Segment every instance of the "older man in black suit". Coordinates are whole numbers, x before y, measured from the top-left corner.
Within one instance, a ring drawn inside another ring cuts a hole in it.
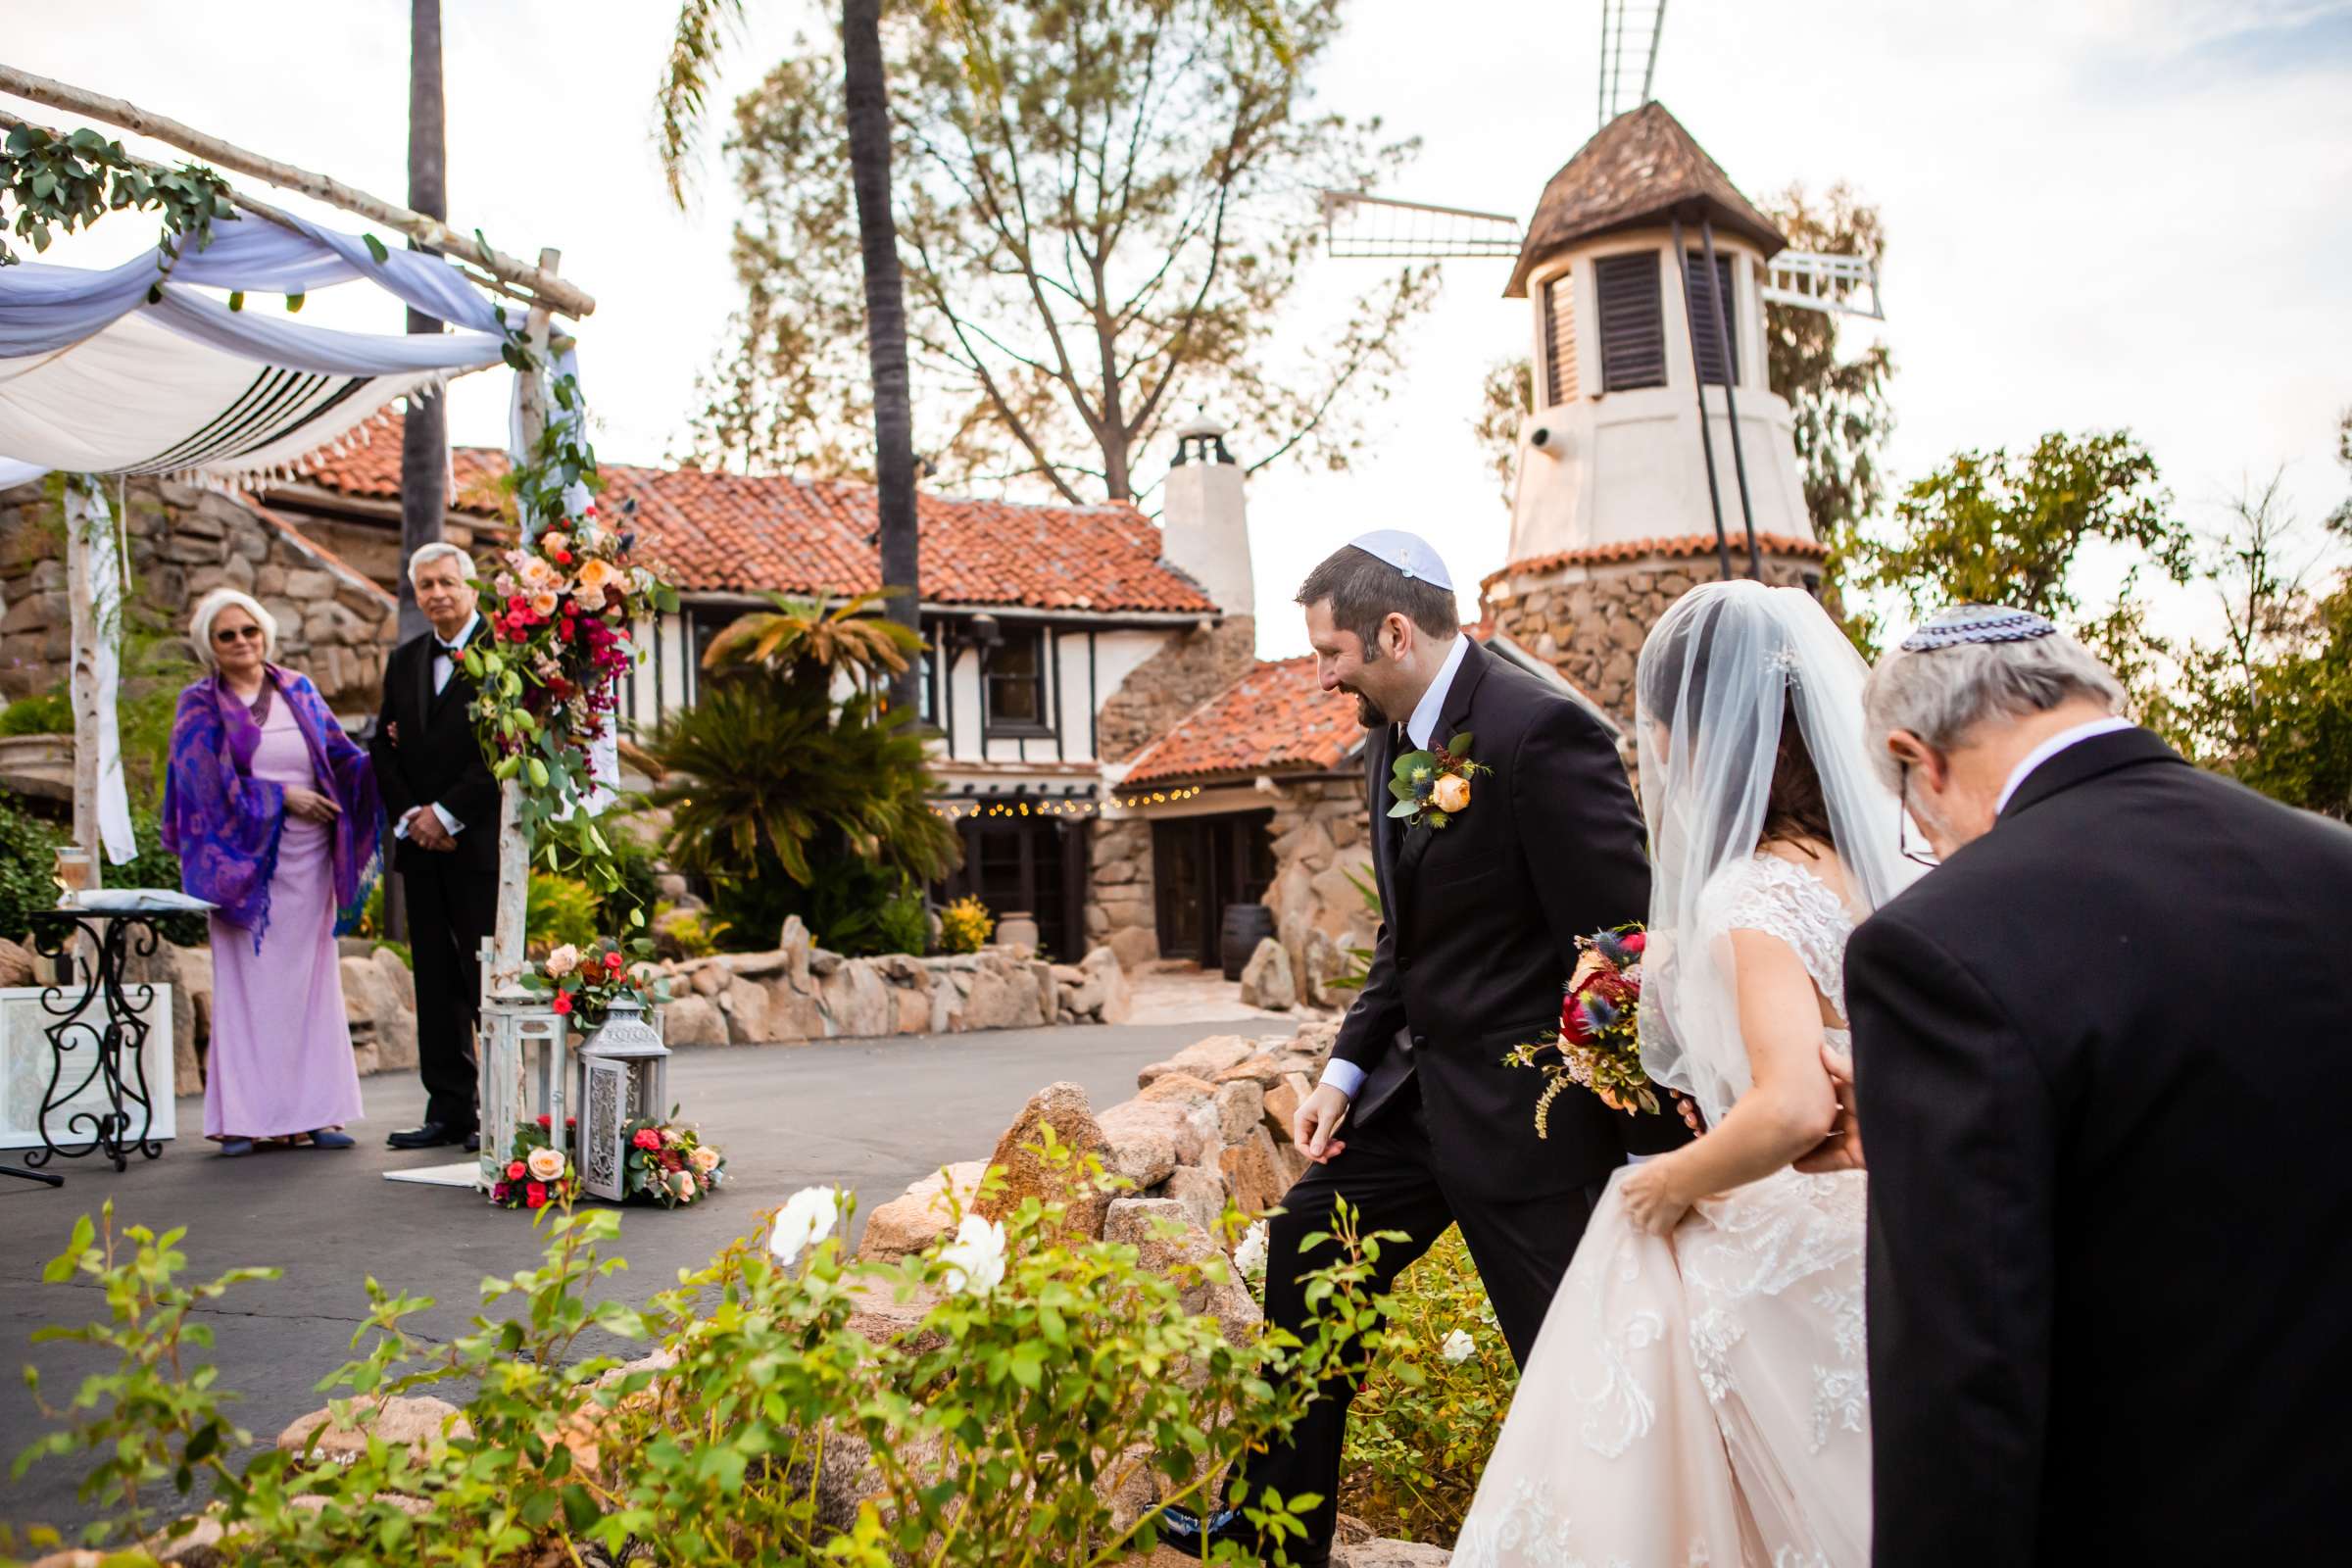
[[[1865,698],[1874,751],[1945,862],[1856,931],[1845,959],[1858,1104],[1871,1173],[1868,1321],[1874,1438],[1875,1561],[1881,1568],[2304,1562],[2334,1554],[2352,1464],[2352,1162],[2343,1157],[2341,1125],[2352,1084],[2352,832],[2192,767],[2159,739],[2120,717],[2125,696],[2112,673],[2039,616],[1972,607],[1932,620],[1878,668]]]
[[[421,1126],[392,1133],[387,1142],[396,1149],[419,1149],[463,1143],[470,1152],[476,1144],[476,1068],[472,1039],[479,1009],[479,945],[493,927],[496,900],[500,796],[467,713],[476,692],[463,665],[464,649],[486,630],[478,612],[473,563],[456,546],[436,543],[416,550],[410,563],[411,579],[429,630],[396,649],[386,664],[381,714],[370,750],[378,785],[397,841],[396,865],[402,877],[417,996],[419,1069],[429,1099]]]

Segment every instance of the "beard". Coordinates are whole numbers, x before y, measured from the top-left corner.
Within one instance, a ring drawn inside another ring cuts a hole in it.
[[[1362,729],[1371,730],[1386,726],[1390,721],[1385,713],[1371,698],[1358,690],[1343,687],[1355,698],[1357,719]]]

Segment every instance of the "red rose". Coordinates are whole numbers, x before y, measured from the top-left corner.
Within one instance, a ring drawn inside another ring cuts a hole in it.
[[[567,550],[557,552],[555,558],[559,564],[568,565],[573,562],[573,554]]]
[[[619,952],[615,951],[607,954],[605,957],[605,965],[609,970],[617,971],[623,967],[623,956]]]
[[[659,1151],[662,1143],[660,1135],[655,1129],[647,1128],[638,1131],[632,1138],[632,1146],[638,1149],[649,1151]]]
[[[527,1169],[525,1163],[519,1159],[508,1164],[506,1175],[511,1180],[522,1180],[527,1174]]]
[[[569,995],[559,991],[552,999],[552,1009],[560,1015],[566,1015],[573,1009]],[[546,1125],[548,1119],[542,1116],[541,1121],[542,1125]]]
[[[549,1200],[549,1191],[545,1184],[534,1181],[528,1184],[525,1191],[525,1206],[535,1209],[545,1206]]]
[[[1584,1012],[1579,999],[1572,996],[1564,1001],[1561,1015],[1560,1033],[1563,1042],[1580,1045],[1589,1043],[1592,1037],[1591,1025]]]
[[[537,1125],[543,1129],[549,1129],[552,1125],[552,1117],[548,1114],[541,1114],[536,1119]]]
[[[1645,934],[1638,931],[1626,935],[1620,938],[1621,947],[1630,955],[1638,956],[1645,952]]]

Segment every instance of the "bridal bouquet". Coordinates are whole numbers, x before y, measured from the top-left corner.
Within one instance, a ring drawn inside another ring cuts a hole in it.
[[[1563,995],[1558,1029],[1545,1031],[1537,1042],[1515,1046],[1504,1059],[1506,1064],[1539,1067],[1548,1079],[1537,1108],[1536,1126],[1540,1139],[1548,1136],[1548,1113],[1554,1100],[1571,1085],[1592,1091],[1607,1105],[1628,1114],[1660,1112],[1660,1101],[1642,1064],[1637,1019],[1642,991],[1642,960],[1646,942],[1639,923],[1578,939],[1581,956]]]

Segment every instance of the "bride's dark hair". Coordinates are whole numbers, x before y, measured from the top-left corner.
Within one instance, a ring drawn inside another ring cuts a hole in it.
[[[1768,792],[1761,834],[1762,841],[1813,841],[1828,847],[1835,842],[1825,790],[1802,734],[1793,683],[1785,695],[1775,767]]]

